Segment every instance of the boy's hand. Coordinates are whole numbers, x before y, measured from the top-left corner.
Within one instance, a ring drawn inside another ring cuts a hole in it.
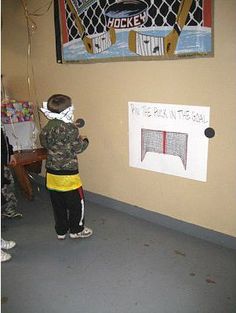
[[[86,150],[89,144],[89,141],[87,137],[85,136],[79,136],[78,139],[78,149],[79,147],[78,153],[81,153]]]
[[[84,140],[88,141],[88,140],[87,136],[81,136],[80,134],[79,138],[84,141]]]
[[[89,142],[88,138],[85,136],[80,136],[80,138],[86,146],[88,146]]]

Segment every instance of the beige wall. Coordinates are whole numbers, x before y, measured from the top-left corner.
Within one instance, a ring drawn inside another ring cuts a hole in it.
[[[71,96],[76,107],[76,117],[85,117],[86,125],[83,131],[90,139],[90,148],[79,157],[81,174],[86,190],[103,195],[157,212],[236,237],[236,143],[235,139],[236,127],[236,60],[235,56],[236,46],[235,32],[236,26],[236,0],[215,0],[214,15],[215,32],[214,36],[215,54],[214,58],[204,58],[164,61],[129,62],[61,65],[56,63],[53,12],[52,7],[46,15],[33,18],[37,25],[37,29],[32,38],[32,58],[38,98],[39,102],[48,98],[51,94],[60,92]],[[211,125],[216,131],[216,136],[209,141],[208,170],[208,179],[206,183],[129,167],[128,160],[128,101],[156,102],[206,106],[211,106]],[[7,88],[12,97],[19,99],[28,99],[27,80],[27,29],[20,1],[10,0],[2,0],[2,70]],[[32,10],[49,1],[43,0],[31,0],[29,8]]]

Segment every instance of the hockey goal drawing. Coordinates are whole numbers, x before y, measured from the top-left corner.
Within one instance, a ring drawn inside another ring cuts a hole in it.
[[[200,106],[144,102],[132,101],[128,103],[129,129],[129,163],[130,167],[166,174],[202,181],[206,181],[207,177],[208,149],[209,138],[205,134],[206,129],[209,129],[210,123],[210,107]],[[196,118],[201,116],[201,119]]]
[[[130,59],[135,56],[154,57],[161,57],[165,56],[169,57],[174,54],[184,54],[176,52],[176,47],[180,37],[182,37],[183,29],[199,35],[203,31],[202,40],[204,47],[198,47],[199,44],[197,40],[191,42],[191,49],[196,46],[194,51],[190,51],[185,47],[183,48],[187,55],[206,55],[211,54],[212,50],[211,29],[211,0],[103,0],[89,0],[85,1],[79,0],[58,0],[60,5],[60,17],[62,44],[64,48],[70,50],[70,43],[82,43],[86,52],[92,56],[88,58],[99,58],[102,53],[106,51],[109,53],[103,54],[104,58],[125,58]],[[146,7],[145,16],[142,23],[135,25],[139,16],[134,16],[133,24],[130,22],[132,18],[127,8],[133,8],[136,3],[140,6]],[[113,11],[114,17],[114,21],[118,21],[119,23],[112,25],[108,19],[107,13],[116,4],[120,7],[119,11]],[[204,35],[208,31],[208,38]],[[192,35],[187,38],[193,40]],[[186,36],[184,43],[186,45]]]
[[[187,152],[188,134],[186,133],[174,132],[157,130],[145,129],[141,128],[141,161],[143,161],[147,152],[153,152],[162,154],[166,154],[176,156],[180,158],[183,164],[185,171],[187,167]]]

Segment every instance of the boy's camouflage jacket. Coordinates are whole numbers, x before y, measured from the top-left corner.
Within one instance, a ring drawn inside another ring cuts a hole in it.
[[[65,173],[66,174],[78,172],[78,167],[77,154],[83,152],[87,147],[89,143],[87,139],[83,139],[79,137],[79,130],[74,124],[70,123],[66,123],[56,119],[52,119],[47,124],[42,130],[39,136],[40,140],[42,146],[47,149],[46,169],[52,173],[54,172],[61,172],[61,174]]]

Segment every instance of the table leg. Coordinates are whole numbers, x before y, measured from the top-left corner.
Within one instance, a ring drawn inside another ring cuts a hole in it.
[[[33,192],[31,183],[29,179],[28,173],[24,165],[16,165],[14,168],[14,169],[16,176],[17,179],[20,185],[20,186],[24,192],[26,197],[28,200],[32,200],[33,198]]]

